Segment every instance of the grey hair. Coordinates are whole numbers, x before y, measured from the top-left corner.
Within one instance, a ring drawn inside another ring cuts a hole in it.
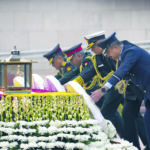
[[[122,42],[121,42],[118,40],[117,40],[112,43],[108,45],[107,44],[107,48],[111,48],[112,49],[114,45],[116,45],[120,47],[122,47]]]

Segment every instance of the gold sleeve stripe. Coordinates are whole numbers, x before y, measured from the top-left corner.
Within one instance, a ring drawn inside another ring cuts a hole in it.
[[[82,86],[84,85],[84,81],[82,77],[80,76],[76,77],[73,81],[74,81],[78,83]]]

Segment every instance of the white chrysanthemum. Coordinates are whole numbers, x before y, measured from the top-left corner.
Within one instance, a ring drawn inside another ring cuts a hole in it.
[[[64,142],[55,142],[55,146],[60,147],[58,148],[63,148],[65,144]]]
[[[70,139],[74,139],[75,137],[75,135],[69,134],[64,134],[66,138]]]
[[[46,149],[47,148],[51,149],[55,147],[55,144],[53,143],[47,143],[46,145]]]
[[[88,135],[76,135],[75,138],[75,140],[82,141],[89,141],[87,140],[91,137]]]
[[[73,150],[75,146],[75,144],[73,143],[66,143],[65,146],[66,149],[69,150]]]
[[[120,144],[107,144],[106,146],[105,144],[105,149],[110,150],[122,150],[122,148]]]
[[[48,141],[48,137],[40,136],[42,137],[37,137],[37,140],[43,142],[44,141]]]
[[[98,149],[102,150],[105,150],[105,145],[108,144],[106,141],[97,141],[99,142],[94,142],[90,143],[86,149],[87,150],[100,150]]]
[[[28,133],[35,133],[36,131],[36,129],[28,129]]]
[[[49,142],[55,142],[57,140],[57,136],[49,136],[48,139]]]
[[[29,142],[28,145],[31,149],[32,148],[38,147],[38,144],[35,142]]]
[[[28,144],[21,144],[20,147],[25,150],[29,148]]]
[[[28,137],[24,136],[20,136],[16,137],[19,138],[17,139],[23,142],[24,142],[28,140]]]
[[[65,135],[67,134],[59,133],[61,134],[57,134],[56,136],[58,139],[58,137],[62,139],[67,136]]]
[[[108,138],[107,134],[103,132],[99,132],[97,136],[98,136],[102,139],[100,140],[104,140],[108,139]],[[93,135],[94,135],[94,134],[93,133]]]
[[[68,132],[68,129],[65,127],[61,128],[58,128],[58,132],[63,132],[64,133]]]
[[[9,142],[9,147],[12,148],[16,147],[18,144],[17,142],[11,142],[10,144]]]
[[[38,147],[46,148],[47,147],[47,143],[41,142],[39,142],[38,145]]]
[[[48,132],[48,129],[44,127],[39,127],[38,130],[39,128],[39,133],[42,135]]]
[[[4,148],[9,146],[9,142],[0,142],[0,147]]]
[[[11,135],[14,130],[10,128],[6,128],[5,131],[8,135]]]
[[[81,143],[76,143],[75,146],[76,148],[83,149],[84,150],[86,146],[85,144]]]
[[[9,141],[13,141],[19,138],[18,137],[17,135],[9,135],[8,138]]]
[[[30,136],[29,138],[28,136],[28,141],[31,142],[36,142],[38,140],[36,136]]]
[[[48,128],[48,133],[52,134],[58,132],[56,127],[53,126]]]
[[[5,128],[6,127],[14,127],[15,123],[13,122],[7,122],[3,124]]]
[[[18,124],[19,122],[20,126],[26,125],[28,123],[25,121],[17,121],[16,124]]]

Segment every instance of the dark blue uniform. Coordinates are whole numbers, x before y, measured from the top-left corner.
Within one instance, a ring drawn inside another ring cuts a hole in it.
[[[144,97],[146,108],[147,108],[145,114],[145,124],[146,126],[149,139],[150,141],[150,78],[149,80],[150,74],[150,54],[141,48],[127,41],[123,41],[123,47],[122,52],[120,56],[121,60],[121,65],[108,81],[110,83],[114,86],[118,81],[125,77],[130,78],[134,84],[139,84],[139,88],[143,91],[144,91]],[[138,105],[137,108],[139,107]],[[131,108],[130,109],[131,111]]]

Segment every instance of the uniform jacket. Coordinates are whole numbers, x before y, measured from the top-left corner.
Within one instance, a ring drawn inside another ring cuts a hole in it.
[[[114,86],[117,82],[123,78],[128,75],[128,76],[135,84],[139,84],[139,86],[141,89],[141,90],[145,92],[145,100],[150,99],[150,54],[141,48],[133,44],[128,42],[129,41],[123,41],[123,48],[120,56],[121,60],[121,64],[114,74],[111,77],[108,81],[110,83]]]
[[[61,67],[61,68],[58,73],[55,77],[59,80],[61,84],[65,84],[66,83],[72,79],[79,74],[79,68],[76,67],[69,62],[65,63],[65,65]]]
[[[106,57],[101,54],[97,55],[95,55],[96,59],[95,57],[96,61],[96,67],[98,68],[98,72],[100,73],[102,77],[104,77],[113,70],[115,70],[115,64],[113,60]],[[80,75],[84,81],[85,83],[90,80],[96,75],[97,75],[97,73],[93,64],[89,66],[85,71],[80,73]]]

